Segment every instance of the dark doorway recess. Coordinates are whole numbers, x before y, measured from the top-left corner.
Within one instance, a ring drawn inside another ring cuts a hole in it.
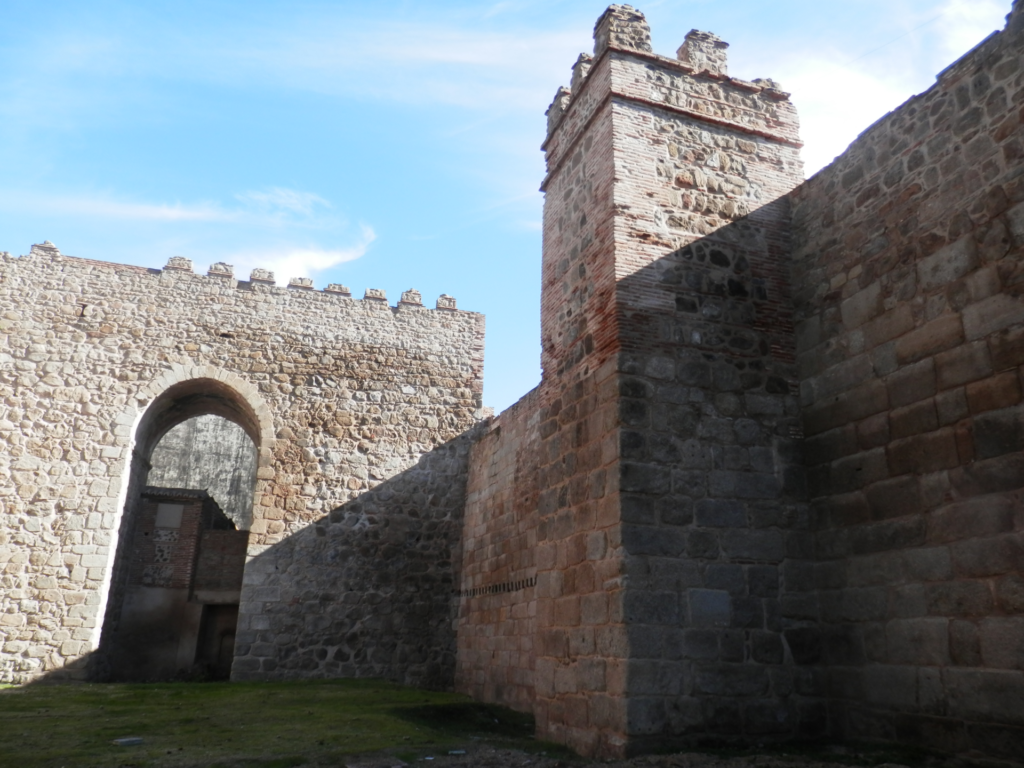
[[[232,665],[240,594],[250,527],[259,429],[251,408],[239,395],[222,383],[201,378],[176,385],[159,397],[147,410],[139,425],[99,652],[95,658],[92,677],[97,680],[134,681],[229,679]]]

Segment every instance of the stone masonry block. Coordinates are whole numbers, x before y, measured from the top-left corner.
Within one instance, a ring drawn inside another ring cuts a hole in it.
[[[768,669],[760,665],[740,664],[702,664],[697,666],[695,686],[697,692],[721,697],[745,697],[760,696],[767,692],[770,683]]]
[[[985,722],[1001,722],[1024,726],[1024,709],[1018,705],[1024,698],[1024,673],[1019,671],[954,668],[946,669],[943,676],[948,692],[949,712],[950,716]]]
[[[785,556],[785,539],[781,531],[769,529],[750,530],[744,529],[728,529],[720,536],[720,544],[724,552],[731,557],[748,560],[772,563],[779,563]]]
[[[1013,452],[1024,450],[1024,405],[1017,405],[1012,407],[981,413],[973,421],[973,434],[976,457],[980,459],[990,458]]]
[[[875,282],[842,302],[840,309],[843,322],[847,329],[857,328],[881,313],[882,305],[881,286],[879,282]]]
[[[936,364],[937,386],[940,391],[984,378],[992,373],[992,364],[988,345],[984,342],[975,342],[962,345],[936,356]]]
[[[964,388],[961,387],[943,392],[936,396],[935,403],[939,426],[946,426],[954,423],[969,415],[969,409]]]
[[[623,463],[620,481],[620,488],[623,492],[632,493],[642,493],[659,495],[671,492],[671,471],[667,468],[661,466],[631,463]]]
[[[648,555],[677,556],[686,549],[686,535],[684,531],[653,526],[624,525],[622,529],[622,543],[628,553],[635,556]]]
[[[773,499],[779,496],[781,489],[781,485],[777,477],[773,474],[741,471],[714,471],[710,473],[709,493],[714,497],[735,497],[743,499]]]
[[[890,414],[890,435],[893,440],[932,431],[939,427],[938,416],[933,398],[901,408],[894,409]]]
[[[626,592],[624,599],[624,617],[627,622],[642,624],[650,624],[679,625],[679,598],[676,592],[639,592],[630,590]]]
[[[695,506],[695,518],[698,525],[706,527],[741,527],[747,524],[747,512],[745,503],[726,499],[706,499],[698,502]]]
[[[884,709],[900,711],[915,711],[918,706],[917,695],[918,679],[916,667],[898,666],[890,664],[878,665],[873,664],[864,667],[863,680],[865,698],[868,703]]]
[[[982,662],[981,656],[979,632],[977,623],[972,621],[952,620],[950,624],[950,655],[952,663],[957,666],[981,666]]]
[[[1018,574],[1011,574],[996,582],[996,593],[999,606],[1002,611],[1008,614],[1024,614],[1024,575]]]
[[[953,428],[944,428],[936,431],[891,442],[887,450],[889,471],[894,475],[909,473],[925,473],[956,467],[960,463],[955,434]]]
[[[726,590],[703,589],[691,589],[687,591],[690,615],[690,625],[694,627],[723,627],[730,626],[732,619],[732,602],[729,594]]]
[[[988,538],[973,538],[951,544],[951,553],[958,575],[973,577],[999,576],[1009,572],[1024,572],[1024,534],[1014,532]]]
[[[921,666],[941,666],[949,663],[949,641],[948,620],[944,618],[922,618],[897,619],[887,623],[886,632],[888,654],[891,663]]]
[[[927,291],[943,288],[977,268],[979,264],[973,236],[969,235],[940,249],[933,254],[920,260],[917,265],[918,284],[922,290]]]
[[[1024,476],[1024,453],[1009,453],[991,459],[979,460],[950,471],[949,476],[951,486],[959,496],[967,497],[984,494],[1018,490],[1020,486],[1020,478]]]
[[[966,390],[967,399],[971,412],[976,414],[986,411],[1010,406],[1021,402],[1021,395],[1019,378],[1016,371],[1008,371],[983,380],[967,385]]]
[[[980,645],[982,660],[986,667],[1001,669],[1024,669],[1024,617],[990,617],[981,620],[979,624]]]
[[[1019,297],[1004,293],[1000,293],[968,306],[963,310],[963,321],[965,333],[968,340],[980,339],[1007,328],[1024,323],[1024,301]]]
[[[1009,499],[996,497],[974,499],[944,506],[932,512],[928,517],[928,542],[933,543],[945,543],[989,536],[1012,531],[1014,527],[1014,511]]]
[[[932,357],[901,368],[886,379],[889,401],[892,407],[907,405],[925,399],[934,395],[936,390],[935,363]]]
[[[942,583],[925,584],[925,597],[929,614],[936,616],[957,617],[974,617],[983,616],[991,612],[994,604],[990,588],[985,582],[962,580]]]
[[[899,364],[904,365],[949,349],[963,342],[963,332],[960,316],[955,314],[944,314],[899,339],[896,343],[896,356]]]
[[[943,581],[952,578],[952,560],[949,551],[946,547],[923,547],[906,550],[901,554],[903,578],[913,582],[928,581]]]
[[[915,476],[903,476],[896,478],[876,483],[866,489],[865,494],[869,504],[872,518],[878,520],[923,512],[924,504],[919,479]]]
[[[1024,327],[1003,330],[989,337],[988,344],[991,351],[992,364],[995,370],[1002,370],[1024,364]]]

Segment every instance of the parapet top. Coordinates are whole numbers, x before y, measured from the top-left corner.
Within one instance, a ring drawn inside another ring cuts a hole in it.
[[[594,35],[594,57],[598,56],[610,45],[616,47],[648,52],[652,52],[650,33],[650,29],[644,15],[629,5],[613,5],[608,7],[595,24]]]
[[[643,14],[629,5],[610,5],[597,21],[594,32],[594,55],[581,53],[572,68],[571,88],[560,87],[547,111],[549,137],[561,120],[573,98],[579,94],[595,61],[608,49],[626,50],[654,56],[667,63],[672,60],[653,54],[650,42],[650,28]],[[788,95],[780,90],[778,84],[768,78],[749,81],[729,77],[727,55],[729,44],[711,32],[693,29],[686,35],[683,44],[677,49],[676,58],[685,71],[718,80],[725,80],[747,91],[761,92],[773,100],[786,100]]]
[[[65,258],[54,244],[48,240],[31,246],[30,255],[56,259]],[[187,257],[171,256],[163,271],[194,274],[193,261]],[[250,283],[271,288],[275,286],[274,272],[263,268],[256,268],[251,271]],[[207,276],[218,278],[234,278],[234,266],[223,262],[217,262],[209,266]],[[398,306],[423,307],[422,294],[414,288],[403,292]],[[289,280],[288,289],[303,291],[314,291],[313,278],[303,277],[294,277]],[[388,306],[386,293],[383,289],[367,288],[363,298],[384,307]],[[457,310],[457,305],[455,298],[447,294],[441,294],[436,303],[436,310]],[[351,298],[351,289],[341,284],[331,283],[324,289],[324,293]],[[127,267],[144,272],[153,271],[142,267],[67,257],[93,264],[112,267]]]
[[[681,61],[690,65],[698,72],[707,72],[712,74],[726,76],[728,72],[726,50],[730,45],[712,33],[694,29],[687,34],[684,42],[677,51],[677,58]]]

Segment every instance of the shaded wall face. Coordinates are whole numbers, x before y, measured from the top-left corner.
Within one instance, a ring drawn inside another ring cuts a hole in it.
[[[813,503],[820,531],[817,540],[822,662],[827,666],[835,729],[852,737],[904,739],[955,751],[970,747],[1016,759],[1023,753],[1021,701],[1024,697],[1024,537],[1024,409],[1021,398],[1024,355],[1024,184],[1021,177],[1024,31],[1019,11],[1005,31],[942,73],[936,85],[875,125],[832,165],[813,178],[793,197],[795,245],[793,261],[803,410]]]
[[[239,529],[248,530],[252,521],[252,503],[257,465],[257,451],[251,439],[242,428],[223,418],[212,414],[189,419],[174,427],[163,436],[151,455],[147,483],[152,486],[208,491]]]
[[[214,514],[229,526],[219,509],[203,498],[170,496],[145,498],[140,502],[132,535],[124,555],[129,561],[121,565],[126,573],[123,595],[104,637],[104,679],[134,682],[188,678],[210,674],[207,667],[217,667],[217,659],[205,660],[200,643],[208,605],[230,605],[236,617],[248,532],[211,529]],[[230,670],[230,649],[225,664],[221,664],[222,673]],[[234,636],[234,625],[226,629]]]
[[[139,465],[131,456],[138,418],[159,396],[181,381],[209,380],[235,393],[252,413],[261,435],[249,554],[251,558],[414,465],[420,457],[474,425],[482,383],[482,316],[460,311],[433,310],[407,303],[394,308],[379,300],[356,301],[326,292],[282,289],[173,268],[161,271],[75,259],[41,246],[27,257],[0,256],[0,311],[4,346],[0,363],[0,388],[11,394],[0,407],[0,481],[5,513],[0,524],[5,582],[0,597],[0,666],[6,679],[20,682],[70,665],[97,647],[123,508],[142,488],[126,495],[126,475]],[[290,644],[274,620],[259,617],[301,604],[300,595],[333,593],[333,581],[327,568],[318,582],[290,581],[275,593],[243,594],[240,630],[268,633],[270,646]],[[382,532],[388,522],[384,514],[366,526]],[[396,660],[386,673],[400,679],[404,662]],[[296,566],[306,554],[295,550]]]
[[[343,677],[380,677],[419,687],[451,688],[455,672],[455,620],[460,548],[469,450],[477,434],[472,430],[424,455],[414,466],[387,479],[298,532],[251,558],[246,565],[232,680]],[[249,601],[259,601],[261,611],[254,610]]]
[[[617,218],[616,296],[621,346],[619,389],[621,519],[628,585],[623,612],[629,635],[628,726],[631,751],[715,737],[816,735],[824,726],[812,672],[801,665],[799,642],[809,624],[800,574],[812,569],[812,545],[798,450],[800,433],[787,274],[789,207],[784,197],[802,178],[795,113],[783,94],[682,71],[672,63],[625,56],[615,60],[614,78],[627,98],[615,108],[616,209],[629,212]]]

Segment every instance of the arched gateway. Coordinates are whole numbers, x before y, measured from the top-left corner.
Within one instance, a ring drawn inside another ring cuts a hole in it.
[[[431,572],[417,572],[394,616],[451,601],[453,558],[462,502],[450,463],[416,466],[421,457],[473,427],[480,415],[483,317],[456,309],[450,296],[428,310],[414,290],[393,307],[378,290],[357,301],[343,285],[313,291],[305,279],[279,289],[265,270],[257,270],[250,281],[237,281],[227,265],[214,265],[206,276],[195,275],[188,259],[173,258],[163,271],[66,257],[46,243],[21,258],[0,254],[0,303],[5,344],[0,359],[0,390],[5,394],[0,430],[1,503],[0,682],[23,682],[46,677],[116,677],[125,656],[118,644],[129,587],[183,589],[183,605],[238,605],[235,676],[287,677],[339,673],[339,638],[377,635],[371,603],[324,618],[297,621],[295,607],[333,604],[338,593],[360,596],[396,589],[405,560],[392,558],[393,577],[370,589],[364,568],[339,577],[337,544],[357,535],[384,538],[400,528],[415,539]],[[247,534],[245,576],[232,603],[218,581],[219,602],[201,602],[194,584],[175,582],[170,559],[191,551],[202,565],[202,550],[183,546],[187,522],[197,538],[233,534],[205,500],[146,491],[146,466],[159,439],[175,425],[200,414],[216,414],[242,427],[258,450],[252,521]],[[344,672],[423,682],[434,659],[410,650],[412,639],[384,651],[377,646],[349,654]],[[404,502],[392,489],[413,471],[419,495],[436,474],[449,497]],[[128,552],[146,531],[163,539],[133,576]],[[448,637],[429,636],[418,626],[419,644],[454,649],[454,631],[449,620],[430,629]],[[136,657],[128,674],[138,680],[167,675],[150,657]],[[203,618],[199,610],[191,651],[177,638],[185,663],[200,657]],[[227,642],[230,619],[221,614],[209,645]],[[372,491],[380,512],[352,511]],[[449,520],[438,534],[437,516]]]
[[[171,485],[152,481],[152,456],[160,442],[173,428],[203,416],[214,416],[240,427],[264,463],[270,463],[272,442],[270,413],[256,389],[236,376],[209,369],[203,377],[181,379],[167,388],[144,409],[135,431],[130,470],[123,480],[127,487],[110,573],[100,646],[91,666],[93,679],[129,680],[194,679],[223,678],[229,676],[233,655],[239,604],[250,525],[240,527],[221,508],[229,499],[210,494],[208,482],[181,482]],[[151,387],[166,385],[173,372]],[[251,500],[254,490],[250,480],[245,489]]]

